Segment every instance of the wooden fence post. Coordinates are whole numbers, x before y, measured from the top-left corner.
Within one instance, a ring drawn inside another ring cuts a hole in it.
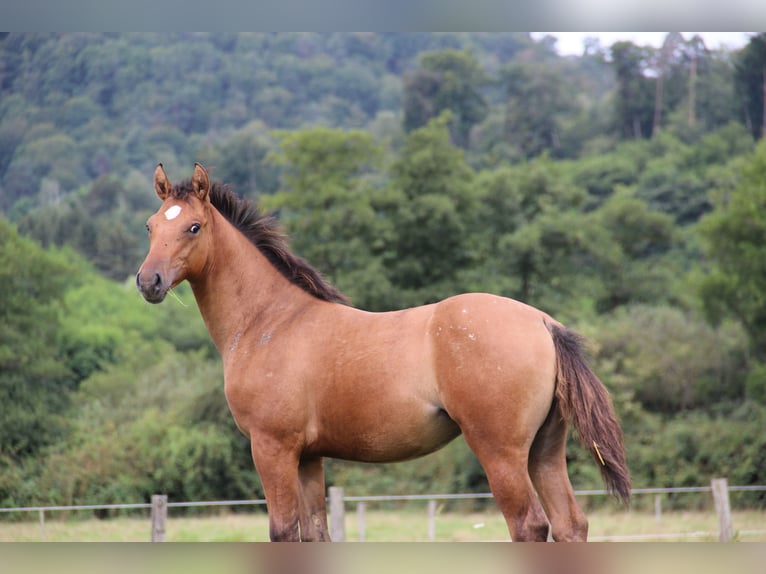
[[[658,527],[661,527],[662,519],[662,514],[661,495],[656,493],[654,500],[654,507],[656,522]]]
[[[39,519],[41,531],[41,537],[43,542],[47,541],[46,540],[45,519],[44,511],[41,507],[39,510]]]
[[[733,530],[727,479],[721,478],[719,479],[713,479],[711,483],[715,506],[719,522],[719,542],[729,542],[733,537]]]
[[[332,541],[337,542],[345,541],[345,518],[344,503],[343,499],[344,495],[342,487],[329,487],[330,511],[330,536]]]
[[[366,529],[365,517],[366,511],[366,502],[359,502],[357,506],[358,538],[359,541],[365,541]]]
[[[167,513],[167,495],[152,495],[151,500],[151,542],[164,542],[165,540]]]
[[[437,501],[433,499],[428,501],[428,516],[429,520],[428,527],[428,541],[434,541],[436,536],[436,527],[435,523],[436,519],[436,515]]]

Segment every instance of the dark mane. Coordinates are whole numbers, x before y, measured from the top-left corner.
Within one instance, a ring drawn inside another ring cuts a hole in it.
[[[225,185],[215,181],[211,186],[210,197],[211,203],[229,222],[251,241],[276,268],[284,276],[291,282],[319,299],[334,302],[348,303],[348,298],[323,278],[321,273],[291,251],[287,239],[276,218],[272,215],[262,213],[254,203],[238,196]],[[171,193],[173,197],[183,200],[193,192],[191,178],[173,186]]]

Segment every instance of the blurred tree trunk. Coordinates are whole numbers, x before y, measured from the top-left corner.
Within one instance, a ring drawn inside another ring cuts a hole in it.
[[[651,79],[644,75],[647,58],[647,49],[637,46],[631,42],[616,42],[610,49],[617,82],[617,96],[615,106],[615,117],[616,125],[625,139],[641,139],[644,133],[651,128],[652,110]]]
[[[664,93],[665,79],[672,67],[679,59],[677,52],[679,48],[683,49],[684,41],[683,36],[677,32],[670,32],[666,37],[658,54],[656,62],[657,64],[656,69],[657,75],[655,87],[655,96],[654,111],[652,129],[652,137],[656,137],[659,133],[661,129],[663,109],[664,105]]]
[[[688,126],[691,130],[695,127],[696,121],[696,94],[697,72],[697,55],[693,52],[691,56],[689,80],[689,93]]]
[[[745,109],[745,116],[747,125],[755,139],[760,139],[766,136],[766,33],[760,33],[750,38],[748,45],[738,54],[735,75],[737,88],[742,97]]]
[[[762,117],[761,134],[761,138],[766,138],[766,64],[763,65],[762,72]]]

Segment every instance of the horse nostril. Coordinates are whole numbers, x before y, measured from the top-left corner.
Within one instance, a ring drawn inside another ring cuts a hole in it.
[[[158,272],[151,275],[143,274],[139,271],[136,275],[136,285],[140,291],[158,293],[162,290],[162,277]]]

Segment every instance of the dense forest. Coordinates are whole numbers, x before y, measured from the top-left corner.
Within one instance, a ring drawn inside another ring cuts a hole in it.
[[[766,142],[766,34],[757,34],[739,51],[709,51],[700,37],[670,33],[659,50],[622,41],[608,47],[590,41],[580,57],[559,57],[552,36],[535,41],[526,33],[404,34],[384,33],[68,34],[0,34],[0,505],[136,502],[164,492],[173,500],[261,498],[246,439],[238,433],[225,403],[221,364],[186,285],[159,307],[146,304],[134,288],[134,275],[148,247],[143,223],[159,205],[150,180],[159,161],[173,180],[189,177],[196,160],[232,189],[278,215],[296,251],[348,295],[355,306],[376,311],[422,304],[465,291],[486,291],[516,298],[545,310],[588,337],[594,367],[608,387],[624,427],[634,486],[699,486],[720,475],[739,485],[766,484]],[[348,494],[488,491],[483,471],[460,438],[431,457],[389,466],[328,461],[328,483],[343,485]],[[573,437],[568,453],[574,488],[601,488],[598,470]],[[763,493],[734,498],[734,504],[765,505]]]

